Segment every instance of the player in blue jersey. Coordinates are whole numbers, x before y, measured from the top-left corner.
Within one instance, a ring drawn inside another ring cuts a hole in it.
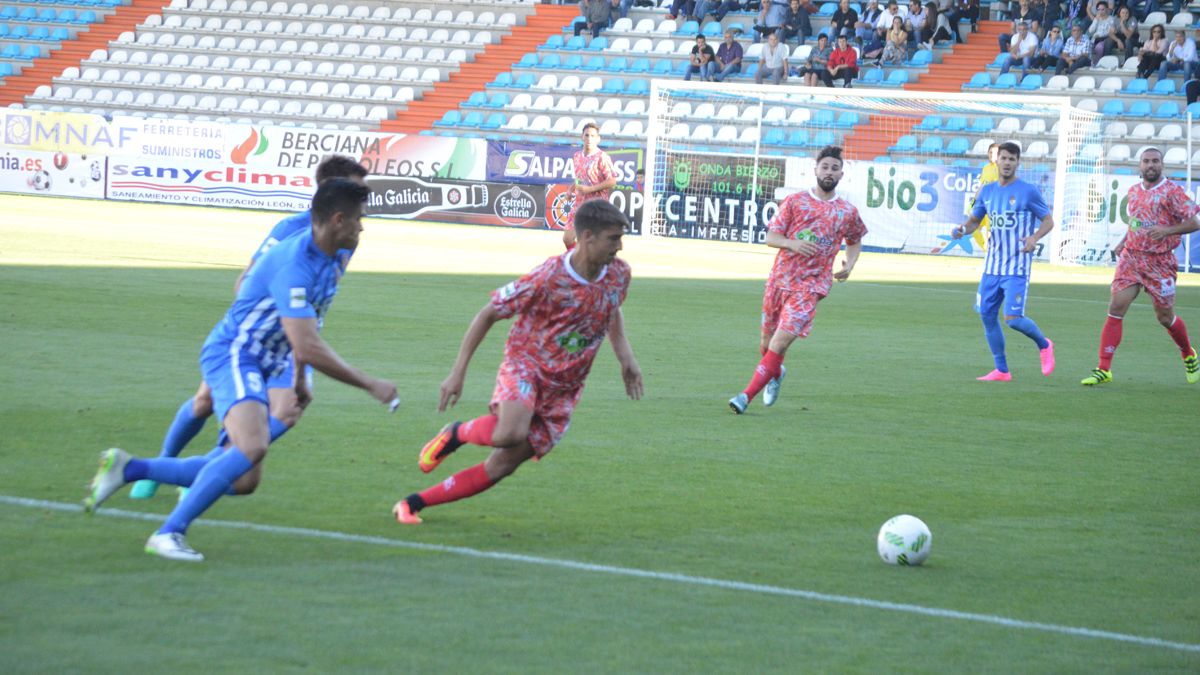
[[[308,365],[333,378],[363,389],[380,402],[397,404],[395,384],[369,376],[344,362],[320,336],[317,323],[325,316],[336,293],[348,253],[357,247],[364,201],[370,192],[365,185],[345,179],[330,179],[319,186],[312,202],[312,228],[276,244],[255,263],[244,279],[230,309],[210,333],[201,350],[200,363],[205,382],[211,387],[214,410],[231,443],[202,457],[137,459],[117,447],[105,451],[83,507],[90,513],[124,484],[143,478],[190,488],[157,532],[146,542],[146,552],[174,560],[199,561],[204,557],[189,547],[184,536],[189,525],[223,494],[248,494],[255,489],[270,442],[268,379],[282,372],[294,357],[296,374],[292,388],[301,409],[312,400],[304,369]]]
[[[202,381],[193,397],[181,405],[163,440],[159,457],[176,457],[202,429],[213,410],[211,391],[206,383]],[[304,409],[298,405],[292,388],[293,370],[290,362],[287,369],[267,382],[270,405],[269,421],[272,441],[278,439],[299,421]],[[276,244],[294,235],[311,229],[311,210],[289,216],[278,222],[257,249],[235,284],[235,293],[240,286],[243,279],[260,257]],[[317,165],[315,179],[318,185],[331,178],[346,178],[365,185],[367,171],[358,161],[343,155],[329,155]],[[153,497],[159,484],[152,480],[140,480],[131,488],[130,497],[136,499],[147,499]],[[311,377],[311,368],[305,374]]]
[[[1022,150],[1016,143],[1008,142],[1000,144],[997,154],[998,180],[981,188],[967,222],[951,231],[955,240],[974,232],[986,215],[990,223],[984,270],[976,296],[976,309],[981,316],[988,345],[993,355],[995,367],[993,371],[976,379],[983,381],[1008,381],[1012,379],[1006,360],[1004,334],[996,316],[1002,307],[1007,326],[1033,339],[1039,349],[1042,373],[1049,377],[1055,366],[1053,343],[1043,335],[1036,323],[1024,315],[1034,250],[1039,242],[1053,227],[1052,212],[1037,187],[1015,177]]]

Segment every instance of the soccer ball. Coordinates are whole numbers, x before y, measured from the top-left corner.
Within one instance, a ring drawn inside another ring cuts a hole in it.
[[[931,551],[932,535],[929,529],[923,521],[911,515],[898,515],[885,522],[878,533],[877,542],[877,549],[881,558],[885,563],[893,565],[910,566],[920,565],[927,559]]]

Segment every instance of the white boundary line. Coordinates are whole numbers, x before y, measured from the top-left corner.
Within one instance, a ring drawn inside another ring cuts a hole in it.
[[[1077,637],[1100,639],[1200,654],[1200,644],[1175,642],[1162,639],[1086,628],[1026,621],[998,616],[823,593],[799,589],[613,566],[503,552],[413,542],[374,536],[234,521],[210,520],[201,520],[207,526],[309,538],[449,554],[482,559],[530,564],[571,570],[662,581],[727,590],[797,598],[813,601],[885,610],[1067,635]],[[80,505],[0,495],[0,504],[67,512],[82,512]],[[157,522],[162,521],[162,515],[113,509],[100,509],[97,515]]]

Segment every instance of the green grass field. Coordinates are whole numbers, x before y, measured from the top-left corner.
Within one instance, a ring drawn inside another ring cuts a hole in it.
[[[113,445],[153,455],[177,406],[195,391],[199,344],[227,306],[238,270],[278,214],[0,196],[0,459],[0,672],[418,671],[477,672],[1197,672],[1200,668],[1200,464],[1194,422],[1200,388],[1186,385],[1178,354],[1143,299],[1130,313],[1112,384],[1092,391],[1077,382],[1093,368],[1110,270],[1038,268],[1028,312],[1058,344],[1058,373],[1043,379],[1032,343],[1009,331],[1010,384],[974,382],[992,366],[972,304],[979,262],[865,254],[854,278],[823,301],[811,338],[794,346],[780,403],[736,418],[726,408],[756,364],[759,302],[770,255],[764,248],[632,238],[626,245],[636,278],[624,312],[647,381],[644,400],[626,400],[611,349],[602,350],[569,434],[554,452],[479,497],[424,512],[425,525],[403,529],[389,517],[393,501],[484,458],[484,449],[466,447],[429,477],[416,468],[416,451],[447,420],[481,415],[489,396],[505,332],[496,329],[476,356],[461,404],[447,416],[435,412],[437,394],[468,321],[492,289],[560,249],[557,234],[370,221],[324,335],[348,361],[397,382],[405,405],[393,416],[361,392],[322,378],[302,424],[273,447],[258,494],[221,500],[191,531],[189,541],[209,559],[196,566],[143,555],[142,543],[175,500],[167,489],[147,503],[120,492],[93,518],[75,510],[100,450]],[[921,516],[934,531],[933,557],[921,568],[886,567],[875,554],[874,537],[883,520],[900,512]],[[1182,278],[1178,311],[1200,335],[1200,284]],[[205,452],[216,436],[212,422],[188,451]]]

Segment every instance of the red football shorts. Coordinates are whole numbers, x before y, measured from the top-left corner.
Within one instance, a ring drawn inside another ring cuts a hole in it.
[[[1175,299],[1177,272],[1177,260],[1174,252],[1158,254],[1150,254],[1138,252],[1123,252],[1119,258],[1111,288],[1114,294],[1135,285],[1140,285],[1152,297],[1155,307],[1172,307]]]
[[[810,291],[793,291],[780,289],[768,285],[764,293],[762,311],[762,331],[764,335],[773,335],[777,329],[802,338],[809,334],[817,305],[823,296]]]
[[[506,360],[500,366],[490,408],[493,414],[497,413],[499,403],[505,401],[518,401],[534,412],[530,427],[528,439],[537,457],[541,457],[550,452],[565,434],[569,427],[572,413],[583,391],[582,383],[572,388],[548,386],[542,379],[538,368]]]

